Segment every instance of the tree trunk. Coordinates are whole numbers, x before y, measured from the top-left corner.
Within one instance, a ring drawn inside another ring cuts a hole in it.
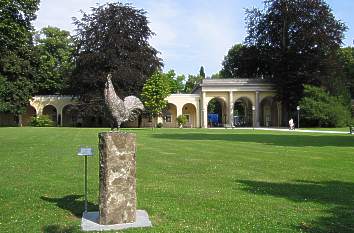
[[[20,113],[17,117],[17,119],[18,127],[22,127],[23,126],[22,121],[22,116]]]

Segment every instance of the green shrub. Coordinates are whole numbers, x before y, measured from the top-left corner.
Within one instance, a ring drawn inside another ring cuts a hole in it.
[[[163,123],[159,122],[161,123],[158,123],[156,127],[158,128],[162,128],[163,127]]]
[[[187,123],[187,119],[186,116],[182,115],[179,115],[177,118],[178,125],[181,127]]]
[[[340,97],[332,96],[323,89],[315,86],[305,85],[304,92],[304,96],[299,103],[301,107],[301,118],[303,125],[308,126],[331,127],[341,127],[346,126],[350,123],[351,119],[349,107],[344,104],[346,102]]]
[[[30,122],[30,126],[37,127],[50,127],[54,126],[54,122],[48,117],[50,116],[45,115],[41,115],[43,116],[32,117]]]

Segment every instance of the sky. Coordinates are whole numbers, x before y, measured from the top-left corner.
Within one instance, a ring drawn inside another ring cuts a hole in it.
[[[172,69],[178,74],[198,74],[201,66],[204,66],[206,75],[209,76],[221,70],[223,58],[234,44],[243,42],[246,35],[245,14],[245,9],[254,7],[259,8],[263,8],[263,0],[143,0],[121,0],[122,3],[129,3],[136,8],[145,10],[150,23],[150,27],[156,35],[150,39],[150,44],[160,52],[159,56],[163,59],[164,67],[165,72]],[[46,26],[55,26],[68,31],[74,34],[75,27],[72,23],[72,17],[81,18],[80,10],[86,12],[90,12],[90,8],[99,4],[101,5],[107,2],[113,2],[110,0],[41,0],[40,8],[37,14],[37,19],[34,23],[36,31]],[[345,34],[344,46],[352,46],[354,38],[354,0],[327,0],[326,2],[330,5],[336,18],[345,23],[349,29]]]

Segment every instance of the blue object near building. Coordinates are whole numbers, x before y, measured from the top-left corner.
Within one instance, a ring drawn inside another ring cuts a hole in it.
[[[210,122],[214,124],[218,124],[219,122],[219,115],[217,114],[208,114],[208,122]]]

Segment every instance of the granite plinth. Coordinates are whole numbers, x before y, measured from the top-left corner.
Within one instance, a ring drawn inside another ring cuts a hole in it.
[[[99,134],[100,167],[99,170],[99,223],[102,225],[108,225],[128,223],[132,223],[136,221],[136,171],[135,164],[136,138],[135,134],[120,132],[107,132]]]

